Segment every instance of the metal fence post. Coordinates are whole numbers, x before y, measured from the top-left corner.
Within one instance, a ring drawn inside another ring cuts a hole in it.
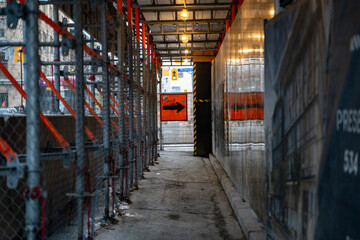
[[[158,66],[155,69],[155,75],[154,94],[154,100],[155,104],[154,109],[155,118],[154,116],[155,124],[155,138],[154,142],[155,146],[155,160],[157,160],[158,154],[158,143],[159,139],[158,118],[157,112],[158,108],[158,98],[157,92],[158,94],[157,88],[158,90],[158,85],[159,81],[158,80],[158,75],[160,78],[161,74],[159,74],[160,68],[160,63],[159,65],[157,60],[155,64]],[[156,71],[157,70],[159,71]]]
[[[54,48],[54,61],[60,61],[59,46],[58,48],[59,42],[59,36],[57,32],[55,30],[54,32],[54,44],[56,45]],[[55,88],[59,93],[60,91],[60,66],[56,64],[54,67],[54,76],[55,80],[54,84]],[[58,5],[54,4],[53,7],[53,21],[57,23],[58,23],[59,19],[58,12]],[[59,99],[56,97],[55,96],[54,103],[54,107],[53,111],[56,113],[60,112],[59,105]]]
[[[76,140],[75,138],[76,146],[76,182],[77,206],[77,238],[82,240],[84,227],[83,220],[83,214],[84,210],[83,195],[85,191],[85,151],[84,126],[85,122],[84,111],[84,71],[83,64],[84,66],[83,51],[82,22],[82,5],[81,0],[75,0],[73,9],[75,28],[75,60],[76,78],[75,85],[76,89],[75,98],[76,120],[75,124],[76,128]]]
[[[142,164],[141,171],[141,177],[144,178],[144,174],[146,158],[145,152],[146,146],[146,109],[145,105],[146,99],[146,90],[145,69],[146,63],[145,65],[146,59],[146,55],[145,51],[146,51],[145,47],[146,43],[145,39],[146,39],[145,29],[145,25],[143,22],[142,29],[142,35],[143,39],[142,40],[142,44],[140,44],[142,51],[142,57],[141,55],[142,61],[142,69],[141,67],[142,73],[141,79],[142,85],[142,92],[141,90],[142,96],[142,102],[141,100],[142,109],[141,114],[142,112],[142,121],[141,125],[142,129],[141,134],[141,166]]]
[[[154,137],[154,161],[156,160],[157,146],[156,142],[157,140],[157,116],[156,112],[157,104],[157,82],[156,71],[157,63],[155,59],[155,64],[153,71],[153,81],[154,79],[153,86],[153,111],[154,117],[153,115],[154,127],[153,131]]]
[[[151,101],[152,103],[151,107],[152,115],[152,162],[154,165],[154,160],[156,159],[155,152],[156,143],[155,145],[156,138],[156,131],[155,133],[156,125],[156,88],[155,90],[156,84],[156,75],[155,70],[156,72],[155,65],[156,64],[155,59],[152,65],[152,73],[151,71],[152,83]]]
[[[160,150],[164,150],[163,142],[164,138],[163,140],[162,126],[162,123],[160,118],[159,127],[159,140]],[[162,77],[160,77],[159,90],[159,97],[162,92]],[[159,109],[160,111],[162,110],[160,109]],[[160,70],[161,72],[161,69]],[[156,94],[157,96],[157,93]]]
[[[104,209],[105,219],[107,219],[109,212],[109,173],[110,143],[110,111],[109,107],[110,107],[109,97],[110,95],[109,90],[108,67],[108,61],[109,61],[108,57],[107,36],[107,11],[106,7],[107,7],[106,1],[101,1],[100,8],[101,9],[100,16],[101,35],[102,53],[102,77],[103,99],[103,120],[104,126],[103,130],[104,152],[105,161],[104,162],[104,178],[105,184]]]
[[[142,132],[141,125],[141,84],[140,63],[140,28],[139,23],[140,25],[139,14],[139,8],[135,8],[136,14],[136,36],[135,40],[136,48],[136,86],[137,84],[136,93],[136,113],[137,125],[136,130],[137,128],[136,135],[136,146],[137,158],[134,160],[137,161],[136,178],[136,187],[138,187],[139,177],[140,179],[142,167],[141,160],[141,130]]]
[[[27,179],[27,185],[31,193],[35,187],[39,187],[40,183],[40,177],[41,173],[40,166],[40,129],[39,110],[40,106],[39,97],[39,79],[40,59],[38,51],[39,47],[38,30],[38,0],[28,0],[26,3],[26,7],[28,11],[26,18],[26,58],[27,60],[26,71],[28,75],[27,80],[27,89],[28,93],[27,100],[26,137],[26,149]],[[26,226],[27,239],[32,240],[36,239],[37,228],[38,226],[40,209],[39,208],[39,198],[35,198],[27,197],[26,200],[25,220]]]
[[[148,39],[147,50],[147,69],[146,67],[147,75],[147,100],[147,145],[146,150],[147,148],[147,153],[146,166],[148,167],[150,162],[151,152],[151,140],[152,142],[151,135],[151,63],[150,44],[150,38],[148,35],[147,41]]]
[[[119,170],[120,185],[119,187],[120,197],[123,198],[124,192],[124,153],[125,149],[124,140],[124,126],[125,128],[124,120],[125,122],[124,116],[125,112],[124,111],[125,98],[124,93],[125,84],[124,83],[124,45],[125,41],[124,36],[125,32],[124,31],[124,22],[122,10],[121,11],[118,9],[119,12],[118,17],[119,26],[117,34],[117,43],[118,65],[119,74],[118,81],[118,92],[119,114],[118,122],[119,128],[119,141],[120,145],[119,164],[120,172]]]
[[[144,108],[144,132],[143,136],[144,146],[144,169],[147,169],[148,163],[147,165],[148,145],[148,69],[147,71],[148,65],[148,57],[145,47],[143,50],[143,78],[144,98],[143,102]]]
[[[134,100],[133,91],[134,93],[133,82],[133,35],[132,31],[131,26],[129,26],[128,31],[128,56],[129,78],[129,154],[130,172],[129,176],[130,184],[130,188],[132,188],[133,184],[133,166],[134,150],[133,146],[134,142],[134,119],[133,121],[134,116],[133,112],[134,108],[133,109]]]
[[[153,129],[154,125],[153,120],[153,63],[152,58],[153,52],[151,52],[150,57],[149,76],[149,104],[150,114],[149,119],[150,123],[149,140],[150,138],[149,155],[149,163],[153,164],[153,140],[154,142],[153,135]]]
[[[93,51],[94,49],[94,40],[93,42],[94,38],[93,36],[94,34],[94,30],[92,27],[91,31],[90,40],[92,40],[90,44],[90,47]],[[96,88],[95,84],[91,84],[90,89],[92,95],[95,96],[95,90]],[[90,102],[91,107],[95,112],[96,110],[95,106],[95,102],[92,98]],[[92,65],[91,70],[93,72],[95,72],[95,69]],[[94,80],[95,82],[95,77],[93,74]]]

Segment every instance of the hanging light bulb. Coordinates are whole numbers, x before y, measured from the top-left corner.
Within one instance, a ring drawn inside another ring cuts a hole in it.
[[[185,54],[188,54],[189,52],[186,48],[185,50]]]
[[[180,16],[181,20],[186,21],[189,17],[189,13],[187,9],[185,8],[180,12]]]
[[[272,8],[269,12],[272,18],[273,16],[274,18],[275,12],[274,8],[273,10]]]
[[[186,0],[184,0],[184,9],[180,12],[180,16],[181,20],[186,21],[189,17],[189,13],[187,9],[186,8]]]
[[[186,44],[187,42],[188,44],[188,37],[186,33],[184,32],[182,35],[181,40],[182,38],[182,42]]]

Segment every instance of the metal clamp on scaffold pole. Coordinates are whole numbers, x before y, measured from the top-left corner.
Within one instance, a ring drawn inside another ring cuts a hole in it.
[[[72,165],[70,164],[75,161],[75,157],[76,153],[74,150],[69,150],[71,149],[64,151],[60,152],[42,153],[40,155],[40,160],[43,161],[59,160],[63,160],[63,166],[64,168],[68,168]],[[22,163],[26,161],[26,154],[21,154],[17,155],[17,159],[18,158],[20,163]],[[55,151],[62,150],[62,148],[52,148],[50,149],[45,149],[47,150],[51,150]]]
[[[80,193],[66,193],[66,196],[71,197],[80,198],[84,198],[93,197],[96,195],[93,193],[87,192],[84,192]],[[82,169],[76,168],[75,173],[76,176],[83,174],[89,176],[90,174],[90,173],[89,169],[85,167],[85,168]]]
[[[44,240],[46,235],[46,204],[47,192],[43,190],[43,188],[39,186],[36,186],[31,189],[30,190],[29,186],[26,186],[24,189],[23,195],[26,201],[27,201],[30,199],[34,200],[39,199],[41,202],[41,239]]]
[[[0,176],[6,176],[7,178],[7,187],[10,189],[15,189],[17,186],[20,178],[21,180],[24,176],[25,169],[25,165],[20,163],[17,157],[12,161],[7,161],[7,165],[5,166],[0,166]]]
[[[122,148],[120,151],[120,153],[124,155],[125,156],[127,156],[128,152],[129,151],[125,148]],[[126,164],[127,165],[119,166],[118,169],[129,169],[130,167],[130,165]]]
[[[7,166],[1,166],[0,169],[0,176],[6,176],[7,178],[7,187],[10,189],[14,189],[17,187],[19,179],[23,178],[24,177],[24,173],[25,165],[22,164],[21,165],[17,156],[10,146],[7,143],[7,142],[0,137],[0,151],[7,161]]]
[[[17,3],[17,1],[15,0],[8,0],[5,8],[0,8],[0,15],[6,15],[7,17],[7,27],[10,29],[16,29],[18,24],[18,20],[21,19],[25,19],[26,14],[25,7],[24,5]]]

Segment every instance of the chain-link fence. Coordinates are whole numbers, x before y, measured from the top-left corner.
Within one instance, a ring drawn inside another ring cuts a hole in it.
[[[150,40],[146,35],[148,28],[141,24],[138,9],[131,6],[132,1],[67,1],[60,5],[45,1],[29,0],[11,0],[0,3],[0,226],[0,239],[94,239],[96,230],[117,221],[117,217],[121,215],[121,203],[129,199],[130,190],[137,187],[145,168],[157,158],[157,148],[156,90],[158,62]]]

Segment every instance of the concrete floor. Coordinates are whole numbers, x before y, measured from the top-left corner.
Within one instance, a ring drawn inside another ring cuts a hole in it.
[[[192,156],[192,152],[160,152],[159,164],[150,167],[151,172],[145,172],[145,179],[142,180],[139,186],[139,190],[134,191],[131,195],[132,204],[130,204],[125,216],[120,219],[119,223],[110,226],[109,228],[100,230],[96,238],[97,239],[151,240],[182,240],[211,239],[236,240],[245,238],[234,215],[227,198],[220,184],[208,159],[199,157]]]

